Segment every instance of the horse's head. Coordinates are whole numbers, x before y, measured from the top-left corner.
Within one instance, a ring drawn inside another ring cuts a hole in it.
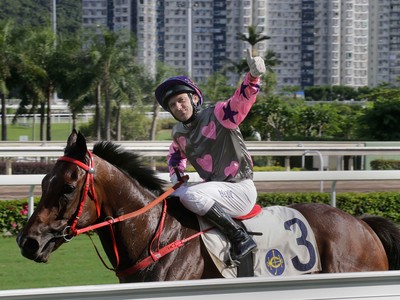
[[[64,156],[59,159],[54,166],[51,172],[46,175],[42,182],[42,195],[39,203],[35,211],[16,239],[23,255],[28,258],[40,262],[46,262],[53,251],[55,250],[71,236],[76,227],[83,227],[92,224],[97,220],[99,212],[99,207],[94,195],[93,180],[93,159],[90,152],[88,152],[85,138],[79,133],[73,130],[67,141]]]

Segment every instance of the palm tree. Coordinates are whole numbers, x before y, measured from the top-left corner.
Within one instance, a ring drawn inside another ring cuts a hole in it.
[[[127,93],[124,92],[123,87],[127,87],[122,77],[129,73],[127,70],[132,69],[132,63],[135,59],[133,54],[136,47],[132,39],[126,40],[121,33],[112,32],[108,30],[103,30],[102,35],[96,37],[92,46],[92,55],[95,63],[96,77],[95,81],[99,97],[101,93],[104,97],[105,116],[104,119],[105,130],[104,137],[107,141],[111,139],[111,102],[115,97],[120,97],[116,104],[119,105],[123,99],[127,100]],[[98,108],[98,101],[96,105]],[[117,113],[119,110],[117,107]]]
[[[251,47],[252,56],[256,56],[258,55],[255,48],[253,47],[258,43],[271,38],[268,36],[262,35],[258,32],[257,31],[257,25],[251,25],[247,28],[248,30],[247,34],[248,35],[239,33],[238,35],[238,39],[249,43]]]
[[[115,100],[116,106],[115,110],[116,126],[115,131],[117,140],[121,140],[122,132],[121,127],[121,113],[122,105],[129,103],[134,106],[137,105],[141,105],[142,99],[136,96],[137,91],[141,88],[138,84],[137,79],[138,74],[142,72],[140,68],[135,65],[133,58],[126,57],[126,63],[123,68],[119,69],[114,78],[113,83],[114,81],[112,92]]]
[[[93,92],[92,86],[95,75],[93,71],[93,66],[87,50],[83,46],[83,41],[81,36],[76,34],[66,37],[62,37],[58,40],[57,55],[59,58],[55,67],[55,76],[57,84],[57,89],[67,102],[72,115],[72,127],[77,129],[76,118],[78,113],[82,112],[85,106],[94,103],[92,96]]]
[[[270,72],[273,72],[273,67],[274,67],[280,64],[281,62],[274,51],[270,49],[268,49],[264,56],[264,59],[266,67]]]
[[[177,70],[159,62],[157,65],[157,69],[156,76],[153,80],[149,75],[147,78],[144,78],[144,82],[147,83],[144,87],[143,91],[144,93],[144,98],[143,98],[146,103],[153,103],[153,108],[152,113],[153,111],[152,121],[149,136],[149,140],[156,140],[157,124],[158,118],[160,110],[160,106],[156,99],[155,100],[154,92],[156,88],[161,82],[167,78],[172,76],[177,75]]]
[[[268,49],[266,53],[265,52],[264,60],[266,68],[269,72],[266,73],[263,77],[264,83],[265,83],[262,88],[262,91],[267,94],[268,94],[272,93],[276,86],[277,81],[276,79],[276,75],[273,70],[273,68],[281,63],[276,54],[273,50]]]
[[[6,98],[9,92],[7,85],[7,81],[11,76],[11,70],[13,62],[13,55],[14,51],[13,42],[13,36],[12,32],[13,28],[13,24],[10,20],[0,25],[0,82],[1,108],[2,121],[1,122],[1,132],[2,140],[5,141],[7,140],[7,120],[6,113],[7,115],[6,104]]]
[[[276,77],[273,71],[273,67],[277,66],[280,62],[275,52],[269,49],[265,52],[264,58],[265,66],[269,71],[264,77],[265,87],[264,85],[263,90],[266,94],[272,92],[276,84]],[[252,56],[257,56],[258,54],[254,46],[258,43],[271,38],[268,36],[262,35],[257,32],[257,26],[252,25],[248,27],[248,35],[242,34],[238,35],[240,40],[250,43]],[[240,63],[241,68],[248,72],[248,67],[245,58]]]
[[[247,36],[246,34],[238,33],[237,36],[238,39],[246,42],[250,44],[250,45],[252,56],[256,56],[258,55],[254,46],[258,43],[262,41],[270,39],[270,37],[269,36],[261,35],[261,34],[257,32],[257,26],[255,25],[250,25],[247,29]],[[227,71],[236,73],[237,74],[242,74],[249,71],[249,70],[246,59],[244,58],[237,63],[229,59],[228,60],[230,66],[226,67]]]
[[[55,36],[50,28],[36,29],[29,31],[21,44],[22,50],[18,57],[18,61],[17,72],[23,83],[21,88],[23,101],[21,105],[32,104],[32,112],[34,112],[37,106],[40,105],[40,140],[51,140],[51,99],[55,89],[55,81],[52,73],[54,70],[54,63],[57,61],[55,43]]]

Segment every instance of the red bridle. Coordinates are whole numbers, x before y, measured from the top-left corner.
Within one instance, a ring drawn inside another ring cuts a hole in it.
[[[58,160],[72,163],[78,166],[87,172],[84,189],[75,218],[71,225],[64,228],[63,236],[66,241],[70,241],[74,236],[109,225],[113,241],[113,246],[116,259],[116,265],[118,268],[119,262],[119,256],[113,231],[112,225],[116,223],[142,214],[155,206],[162,201],[163,201],[185,182],[190,178],[186,175],[181,177],[177,183],[147,205],[138,210],[115,218],[111,217],[107,217],[105,221],[79,229],[76,229],[77,224],[82,213],[88,194],[89,190],[96,205],[97,215],[98,219],[100,216],[100,207],[96,195],[94,185],[94,161],[92,153],[88,150],[89,161],[88,165],[76,159],[66,156],[61,156]],[[158,244],[157,247],[157,251],[153,252],[150,248],[150,255],[130,268],[122,271],[117,271],[116,268],[111,268],[106,265],[96,248],[98,254],[105,267],[116,272],[118,276],[126,276],[146,267],[172,251],[183,246],[192,239],[202,234],[204,232],[200,232],[190,237],[182,240],[176,241],[160,249]],[[158,241],[160,235],[163,228],[163,224],[157,232],[151,244]],[[166,207],[165,205],[162,215],[162,225],[166,214]]]
[[[81,200],[80,200],[76,214],[74,219],[71,225],[64,229],[64,237],[67,241],[71,239],[67,237],[67,231],[71,231],[73,237],[74,236],[78,235],[78,231],[76,228],[78,222],[82,214],[84,205],[86,201],[89,191],[90,190],[91,195],[94,202],[95,202],[97,214],[97,218],[101,217],[100,216],[100,207],[96,195],[94,185],[94,161],[92,153],[88,150],[87,152],[89,157],[89,161],[88,165],[76,159],[67,156],[63,156],[58,159],[58,161],[64,161],[72,163],[78,166],[86,171],[86,176],[84,188]]]

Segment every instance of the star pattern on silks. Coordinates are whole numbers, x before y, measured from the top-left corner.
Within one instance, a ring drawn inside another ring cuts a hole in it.
[[[182,158],[181,154],[178,148],[174,148],[175,151],[170,155],[169,164],[170,167],[174,167],[178,166]]]
[[[240,91],[240,95],[243,95],[248,101],[249,99],[245,93],[245,89],[249,86],[247,84],[246,86],[243,82],[241,85]]]
[[[238,114],[238,112],[236,111],[232,111],[230,106],[230,102],[228,102],[226,107],[223,107],[224,115],[223,120],[225,120],[229,119],[232,123],[236,124],[235,119],[234,121],[234,116]]]

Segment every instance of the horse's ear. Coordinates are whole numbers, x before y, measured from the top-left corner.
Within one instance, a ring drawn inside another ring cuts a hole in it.
[[[77,150],[82,156],[82,157],[86,156],[87,152],[87,146],[85,137],[79,132],[78,131],[76,143]]]
[[[75,143],[76,145],[77,137],[78,134],[76,130],[77,129],[73,129],[72,132],[68,138],[67,143],[67,147],[72,147]]]
[[[79,132],[77,132],[74,128],[73,130],[69,137],[67,141],[67,145],[63,154],[83,160],[87,153],[87,146],[85,137]]]

